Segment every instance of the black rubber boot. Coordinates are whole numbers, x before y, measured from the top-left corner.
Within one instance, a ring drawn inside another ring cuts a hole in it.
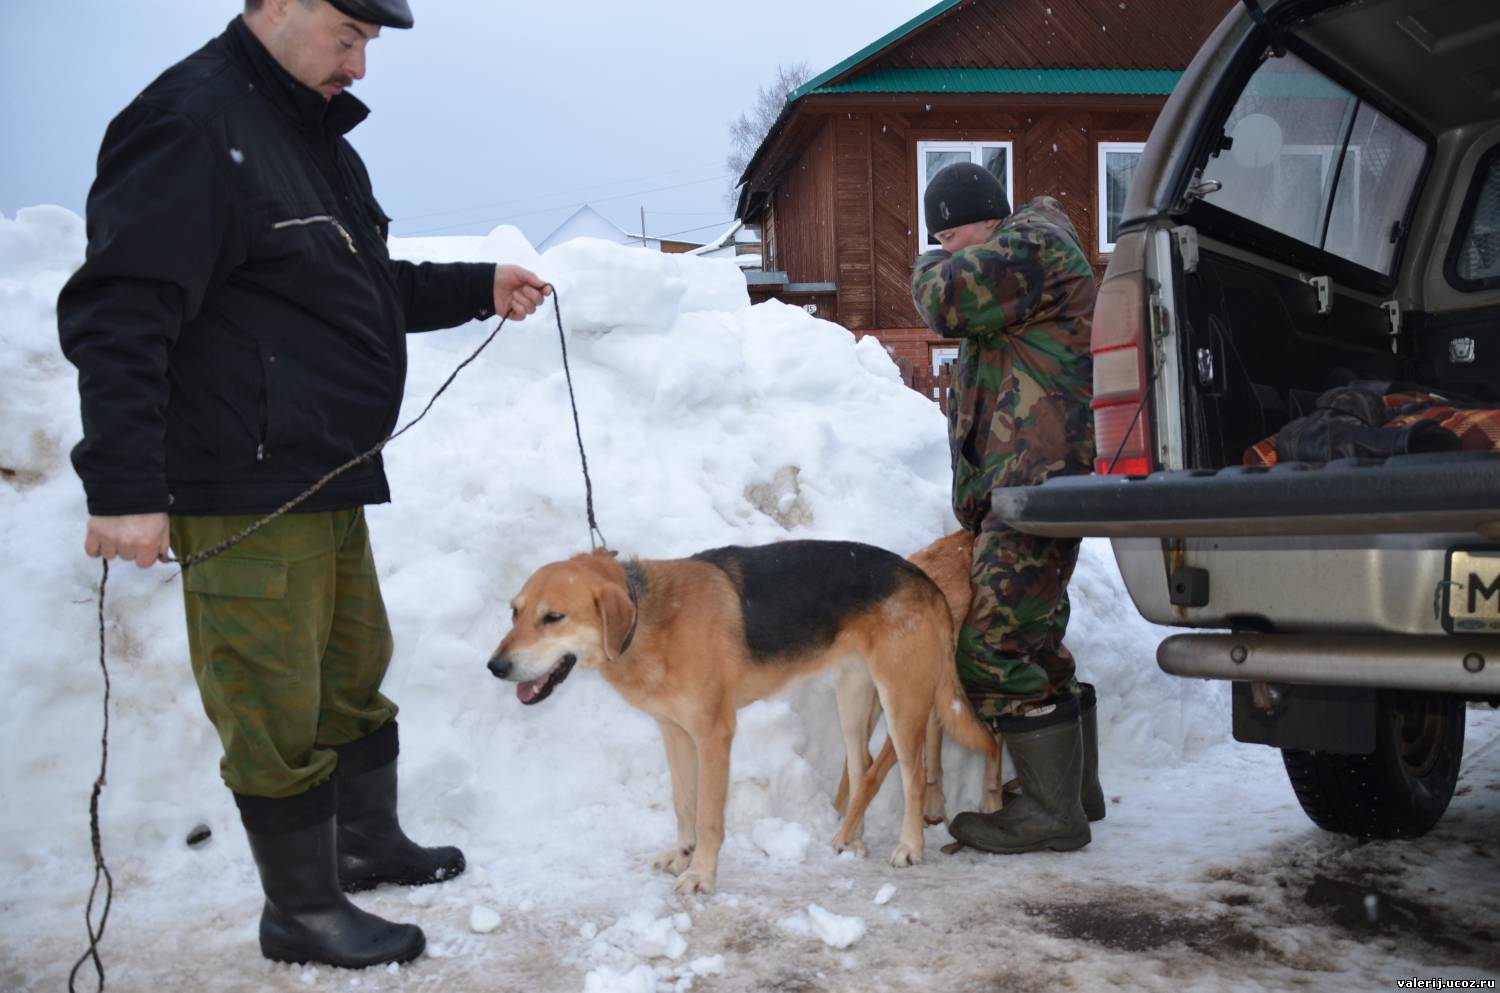
[[[417,845],[403,833],[397,815],[397,776],[398,732],[394,720],[366,738],[335,749],[340,757],[335,776],[338,786],[338,868],[340,882],[345,892],[360,892],[384,883],[413,886],[434,883],[453,878],[463,872],[467,864],[461,849],[449,846],[429,848]]]
[[[1098,759],[1096,699],[1095,689],[1092,684],[1082,683],[1080,701],[1080,724],[1083,749],[1081,783],[1081,803],[1088,820],[1093,823],[1106,817],[1106,801],[1098,777]]]
[[[259,933],[262,955],[271,960],[293,963],[316,963],[351,969],[412,961],[425,951],[425,935],[416,925],[392,923],[355,907],[340,890],[337,867],[334,787],[329,782],[307,794],[282,800],[236,796],[266,897]]]
[[[1043,850],[1066,851],[1080,848],[1092,841],[1088,820],[1080,801],[1083,749],[1079,718],[1079,699],[1071,696],[1032,710],[1028,715],[996,720],[996,729],[1004,734],[1023,792],[999,811],[988,815],[970,812],[958,814],[949,825],[952,837],[966,845],[998,854],[1015,854]]]

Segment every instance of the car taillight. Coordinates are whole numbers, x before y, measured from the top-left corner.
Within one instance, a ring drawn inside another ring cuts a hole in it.
[[[1152,471],[1145,349],[1148,341],[1143,271],[1137,269],[1107,279],[1099,292],[1093,317],[1091,347],[1094,363],[1094,393],[1091,405],[1094,419],[1096,452],[1095,471],[1101,474],[1146,474]]]

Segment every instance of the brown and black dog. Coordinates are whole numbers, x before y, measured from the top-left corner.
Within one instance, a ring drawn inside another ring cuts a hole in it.
[[[656,859],[657,867],[679,874],[677,892],[708,892],[714,885],[724,830],[730,751],[738,708],[773,694],[798,677],[833,667],[854,795],[833,844],[840,850],[862,850],[862,814],[877,784],[866,773],[872,700],[879,697],[902,774],[905,802],[901,836],[891,860],[897,867],[922,861],[924,738],[932,715],[965,746],[998,756],[998,744],[971,711],[956,680],[951,610],[939,587],[920,568],[889,551],[851,542],[792,541],[757,547],[727,547],[676,560],[621,560],[603,550],[542,566],[512,600],[513,625],[488,663],[494,676],[518,683],[516,694],[525,705],[543,701],[577,665],[597,670],[629,703],[654,717],[661,728],[671,775],[678,842]]]

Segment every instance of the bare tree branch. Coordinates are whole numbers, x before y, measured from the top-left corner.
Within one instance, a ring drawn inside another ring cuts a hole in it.
[[[726,164],[734,179],[734,185],[727,191],[726,200],[733,207],[737,202],[738,181],[785,106],[787,95],[811,78],[811,68],[805,63],[796,63],[788,66],[778,64],[775,79],[769,84],[758,88],[753,106],[729,124],[730,150],[726,158]]]

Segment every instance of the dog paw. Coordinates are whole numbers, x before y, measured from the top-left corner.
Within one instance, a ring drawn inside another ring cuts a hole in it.
[[[1002,792],[998,790],[987,790],[983,795],[980,807],[980,813],[987,814],[995,813],[999,811],[1003,808],[1004,796]]]
[[[690,863],[693,852],[693,847],[674,847],[659,854],[653,861],[653,868],[680,876],[687,868]]]
[[[686,870],[680,875],[673,891],[678,895],[687,896],[712,893],[714,882],[712,878],[707,878],[697,870]]]
[[[902,843],[897,846],[891,857],[891,865],[895,867],[907,867],[922,864],[922,850],[921,846],[915,846]]]
[[[832,843],[836,851],[840,853],[849,852],[861,858],[865,857],[867,853],[866,846],[862,839],[845,840],[836,835]]]

